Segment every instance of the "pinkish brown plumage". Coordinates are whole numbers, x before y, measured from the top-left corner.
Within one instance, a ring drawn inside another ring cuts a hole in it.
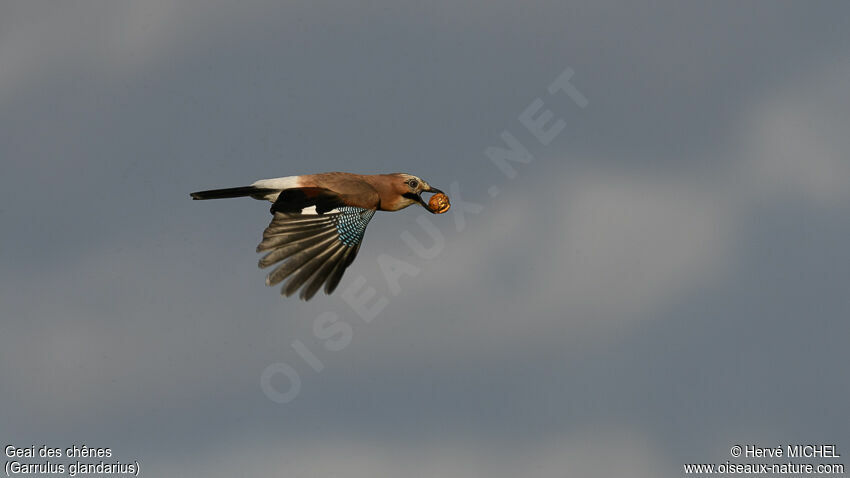
[[[261,268],[277,265],[267,276],[266,285],[275,285],[287,279],[280,292],[288,297],[300,289],[302,299],[308,300],[324,285],[325,292],[329,294],[336,288],[345,270],[356,257],[367,225],[376,211],[399,211],[417,202],[429,212],[437,214],[447,210],[434,208],[420,196],[424,192],[444,194],[420,178],[406,173],[367,175],[339,172],[326,173],[258,180],[249,186],[194,192],[191,197],[198,200],[240,197],[250,197],[272,201],[271,211],[274,217],[256,250],[267,253],[259,262]]]

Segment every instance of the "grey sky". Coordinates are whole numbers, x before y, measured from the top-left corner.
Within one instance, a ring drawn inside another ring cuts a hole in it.
[[[659,3],[615,2],[375,2],[341,5],[319,2],[88,2],[5,2],[0,9],[0,217],[0,404],[0,441],[26,446],[31,444],[111,446],[121,460],[138,459],[146,476],[680,476],[685,462],[724,462],[732,444],[834,443],[849,456],[847,363],[850,212],[850,6],[842,2]],[[417,208],[375,217],[338,293],[301,303],[264,286],[254,248],[269,218],[266,204],[247,200],[192,202],[189,191],[247,184],[255,179],[334,170],[365,172],[410,172],[482,206],[459,231],[453,214],[434,217]],[[536,159],[508,180],[483,154],[507,130],[527,146]],[[263,369],[280,361],[294,367],[302,382],[296,400],[282,405],[268,399],[259,384]],[[541,145],[517,119],[536,97],[566,125],[549,145]],[[340,293],[361,277],[389,302],[377,318],[365,324]],[[353,328],[351,343],[332,352],[314,334],[314,320],[329,311]],[[437,257],[422,260],[406,244],[402,232],[430,241],[417,221],[425,216],[445,238]],[[378,267],[383,253],[417,268],[394,295]],[[546,89],[566,67],[575,71],[572,82],[590,101],[585,109]],[[325,365],[317,374],[291,345],[301,342]]]

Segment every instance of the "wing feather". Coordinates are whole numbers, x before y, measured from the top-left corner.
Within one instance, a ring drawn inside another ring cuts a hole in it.
[[[282,289],[282,293],[287,297],[292,295],[308,281],[315,273],[318,269],[324,265],[327,259],[335,253],[338,248],[346,246],[340,244],[336,244],[325,248],[305,262],[295,271]]]
[[[331,294],[337,287],[346,269],[353,261],[355,259],[360,246],[358,242],[358,244],[346,250],[336,265],[326,281],[324,290],[326,294]]]
[[[333,253],[321,265],[321,266],[310,279],[310,283],[302,288],[300,296],[303,300],[308,300],[314,296],[326,281],[342,257],[349,248],[341,244],[335,247]]]
[[[319,229],[287,233],[270,236],[264,239],[257,247],[257,252],[262,252],[268,250],[276,250],[273,252],[278,252],[281,246],[292,246],[297,251],[300,246],[315,242],[329,236],[332,236],[336,234],[334,227],[326,227]],[[287,256],[283,256],[271,262],[273,263]]]
[[[333,236],[326,239],[305,247],[288,257],[286,261],[277,266],[267,277],[267,285],[274,285],[281,282],[295,272],[302,266],[332,244],[335,239]]]

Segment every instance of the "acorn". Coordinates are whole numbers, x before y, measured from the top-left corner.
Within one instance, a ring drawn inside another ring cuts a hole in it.
[[[429,206],[432,211],[438,214],[446,213],[451,207],[450,202],[448,196],[443,193],[438,193],[431,196],[429,202]]]

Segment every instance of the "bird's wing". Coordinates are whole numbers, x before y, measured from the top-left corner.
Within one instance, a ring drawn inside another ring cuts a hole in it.
[[[333,194],[320,191],[302,191],[309,188],[300,188],[301,192],[288,194],[289,200],[279,204],[280,198],[272,207],[274,218],[264,232],[262,241],[257,248],[258,252],[269,251],[259,262],[261,269],[280,263],[267,275],[266,284],[270,286],[275,285],[289,278],[281,290],[282,295],[289,296],[301,289],[300,297],[307,301],[323,286],[328,295],[336,288],[345,270],[356,257],[367,225],[375,213],[375,208],[365,208],[339,204],[339,200],[332,200]],[[318,214],[304,214],[299,211],[314,207]],[[302,204],[298,212],[293,212],[296,204]],[[281,196],[288,192],[293,190],[284,190]]]
[[[380,204],[380,197],[377,191],[367,182],[363,180],[359,176],[340,173],[327,173],[301,177],[299,187],[283,189],[277,197],[272,207],[272,212],[298,212],[307,207],[316,206],[316,211],[320,214],[340,206],[353,206],[368,209],[378,209]]]

